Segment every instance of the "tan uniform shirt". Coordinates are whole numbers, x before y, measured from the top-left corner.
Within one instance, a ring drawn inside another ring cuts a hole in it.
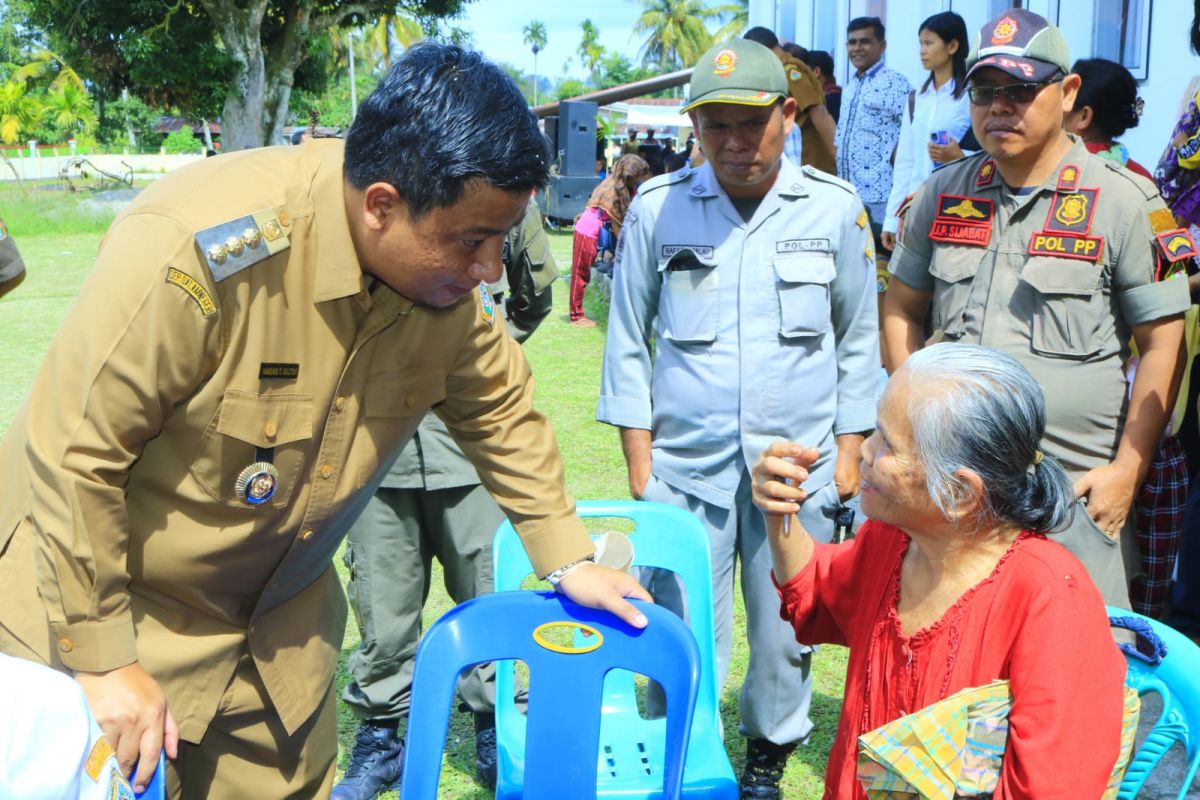
[[[1130,327],[1183,313],[1190,304],[1186,280],[1159,281],[1154,234],[1170,218],[1152,183],[1092,153],[1077,141],[1043,185],[1024,195],[1008,190],[989,156],[984,152],[939,169],[921,187],[903,217],[900,241],[890,262],[890,271],[907,285],[932,294],[929,329],[943,332],[947,340],[980,344],[1011,353],[1044,388],[1047,410],[1046,451],[1059,458],[1073,479],[1114,458],[1126,411],[1127,389],[1124,364],[1129,355]]]
[[[784,55],[782,60],[788,80],[788,94],[796,100],[798,115],[826,102],[823,87],[810,66],[789,55]],[[814,167],[832,175],[837,175],[835,156],[817,130],[811,118],[811,114],[807,114],[801,126],[802,144],[802,163]]]
[[[330,558],[382,478],[383,468],[433,405],[522,534],[539,575],[586,556],[593,548],[562,486],[562,464],[549,424],[532,409],[533,382],[521,351],[478,292],[445,310],[424,309],[369,278],[359,268],[343,205],[342,144],[323,140],[295,148],[272,148],[222,156],[180,169],[145,190],[106,233],[96,264],[40,369],[26,406],[0,444],[0,584],[6,587],[0,627],[36,653],[76,670],[105,671],[138,660],[164,687],[184,740],[200,740],[242,652],[249,651],[287,731],[297,730],[325,697],[336,667],[347,610]],[[279,474],[278,490],[266,504],[253,508],[234,495],[237,476],[268,449]],[[250,241],[239,258],[216,264],[204,256],[215,227]]]

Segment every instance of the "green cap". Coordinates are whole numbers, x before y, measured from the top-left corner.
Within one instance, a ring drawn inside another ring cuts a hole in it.
[[[984,25],[976,36],[973,47],[967,59],[967,79],[983,68],[995,68],[1019,80],[1035,82],[1044,82],[1060,72],[1067,75],[1071,69],[1067,42],[1060,30],[1043,17],[1027,10],[1018,8],[1009,10]]]
[[[701,56],[693,69],[689,86],[689,101],[680,111],[684,113],[700,105],[710,103],[726,103],[755,106],[768,106],[788,93],[787,78],[781,61],[771,50],[756,42],[744,39],[735,39],[714,47]]]

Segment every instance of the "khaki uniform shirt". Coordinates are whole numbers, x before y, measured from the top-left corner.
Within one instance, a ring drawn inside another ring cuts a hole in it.
[[[932,293],[929,331],[941,331],[947,340],[980,344],[1008,352],[1023,364],[1044,389],[1047,408],[1046,451],[1061,461],[1073,479],[1114,458],[1126,411],[1127,389],[1124,364],[1129,355],[1130,327],[1183,313],[1190,304],[1186,280],[1156,281],[1159,270],[1154,234],[1161,231],[1169,218],[1153,184],[1111,162],[1093,155],[1078,140],[1043,184],[1024,196],[1008,190],[989,156],[984,152],[938,169],[921,187],[902,219],[900,242],[890,262],[890,271],[911,288]]]
[[[104,671],[138,660],[162,684],[185,741],[200,741],[242,653],[249,652],[286,730],[294,732],[325,699],[335,671],[348,609],[330,559],[379,483],[386,465],[433,405],[523,536],[539,575],[594,551],[563,487],[561,462],[549,424],[532,409],[533,383],[523,356],[480,291],[445,310],[422,308],[362,273],[343,208],[342,143],[333,140],[219,156],[175,171],[145,190],[111,226],[76,304],[45,357],[27,403],[0,444],[0,584],[6,587],[0,627],[47,658],[75,670]],[[239,473],[270,448],[279,486],[270,501],[253,508],[234,495]],[[246,240],[241,256],[217,263],[206,257],[212,238]]]
[[[823,86],[810,66],[788,54],[781,57],[788,80],[788,93],[797,103],[797,114],[807,111],[815,106],[825,104]],[[834,154],[816,129],[810,113],[801,125],[802,145],[802,163],[814,167],[832,175],[837,175],[836,162]]]

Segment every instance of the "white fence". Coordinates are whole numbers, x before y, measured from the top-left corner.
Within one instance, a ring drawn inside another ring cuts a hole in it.
[[[181,166],[205,158],[201,153],[182,155],[148,154],[100,154],[84,155],[96,168],[110,173],[123,176],[132,168],[135,177],[143,179],[157,177]],[[40,149],[34,157],[25,150],[19,157],[15,151],[9,150],[9,160],[22,180],[58,180],[62,166],[73,156],[67,148],[61,148],[48,154]],[[14,173],[4,164],[0,162],[0,181],[15,181]]]

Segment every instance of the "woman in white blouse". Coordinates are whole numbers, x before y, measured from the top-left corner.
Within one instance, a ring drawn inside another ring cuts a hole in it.
[[[965,82],[966,60],[969,50],[966,27],[963,18],[952,12],[942,12],[927,18],[919,28],[920,57],[923,67],[930,71],[929,77],[919,90],[910,94],[907,107],[902,115],[902,124],[896,151],[892,187],[883,224],[882,242],[889,250],[895,247],[897,226],[896,212],[905,197],[914,192],[937,166],[961,158],[965,153],[960,144],[970,129],[971,122]]]

